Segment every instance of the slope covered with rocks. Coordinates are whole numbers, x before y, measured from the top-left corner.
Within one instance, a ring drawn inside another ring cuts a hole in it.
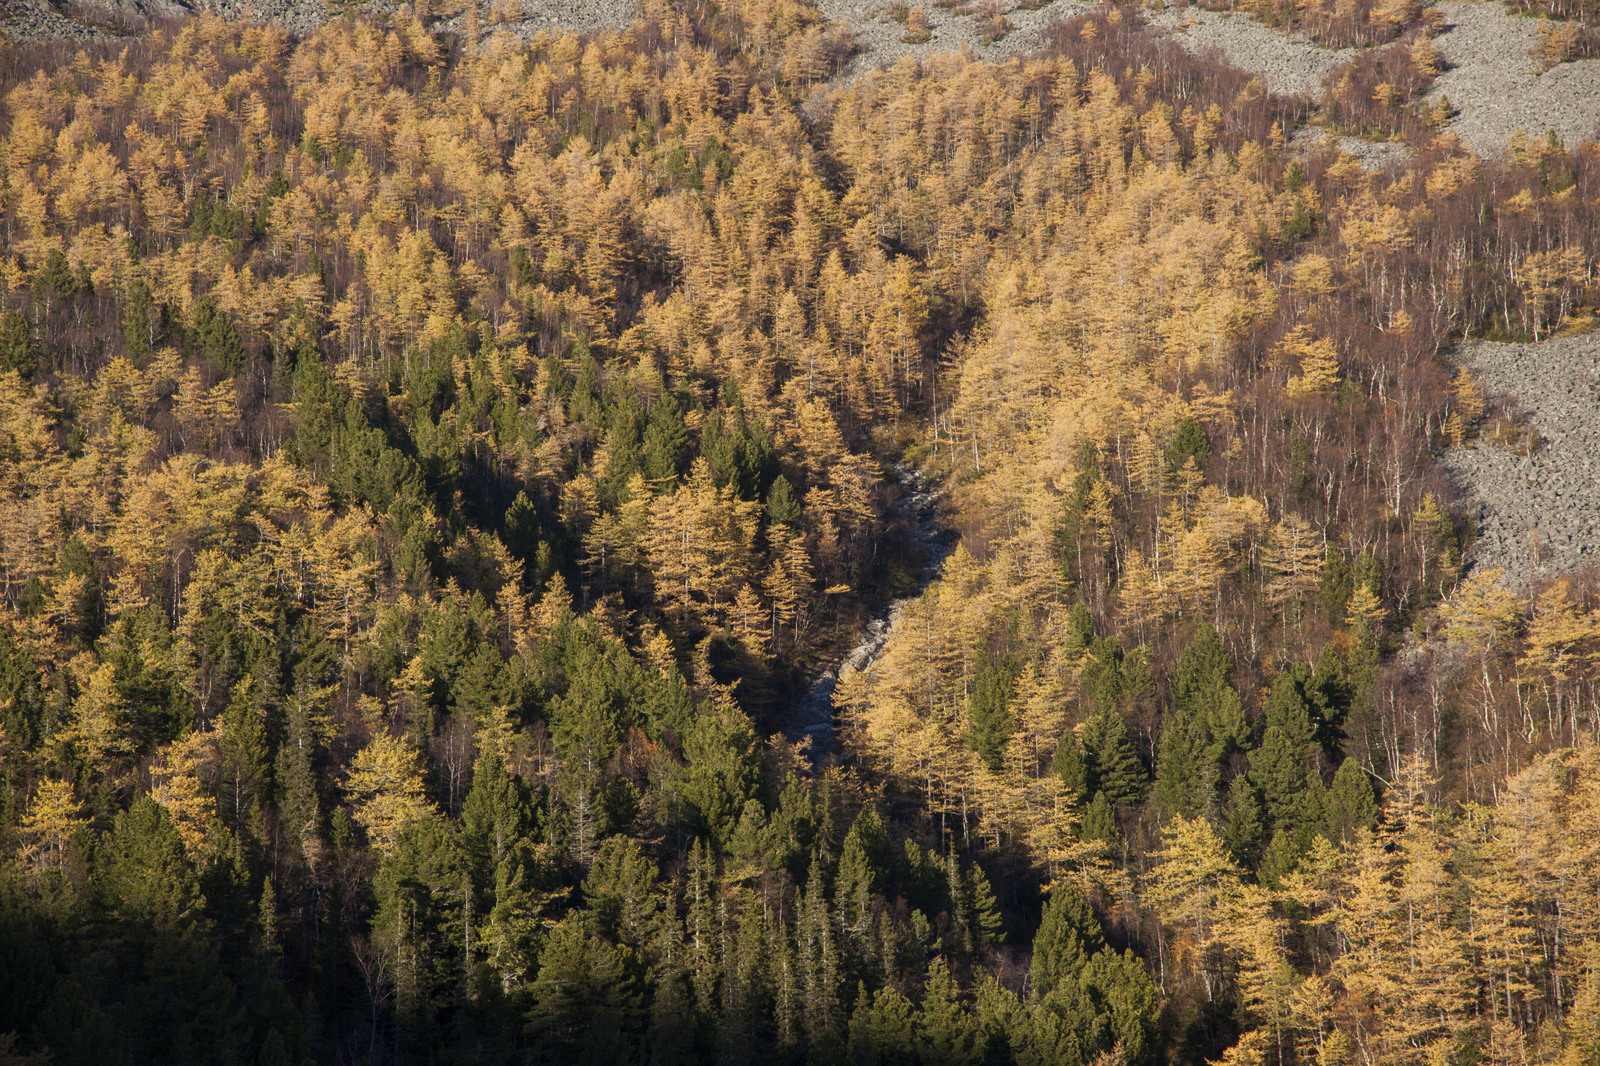
[[[1600,561],[1600,332],[1530,344],[1477,342],[1458,347],[1455,358],[1477,375],[1489,400],[1512,401],[1524,412],[1535,433],[1514,438],[1512,447],[1482,439],[1476,447],[1451,449],[1444,463],[1465,494],[1469,511],[1481,534],[1471,554],[1475,566],[1501,568],[1510,584],[1522,585]]]
[[[1532,51],[1538,37],[1539,21],[1512,15],[1504,5],[1476,0],[1459,0],[1438,5],[1445,18],[1434,43],[1445,64],[1424,101],[1430,104],[1447,97],[1456,112],[1448,127],[1484,156],[1498,156],[1515,130],[1540,139],[1550,130],[1570,146],[1595,136],[1600,119],[1600,59],[1566,62],[1540,73]],[[1331,49],[1269,28],[1243,14],[1183,8],[1160,13],[1150,20],[1195,54],[1213,53],[1232,66],[1258,75],[1270,91],[1318,98],[1329,75],[1361,54],[1360,49]]]
[[[1447,97],[1457,112],[1449,127],[1483,156],[1499,155],[1517,129],[1537,139],[1552,130],[1568,146],[1595,137],[1600,120],[1600,58],[1567,62],[1540,73],[1531,51],[1538,37],[1538,20],[1513,16],[1502,4],[1464,0],[1439,5],[1445,16],[1444,26],[1434,43],[1448,65],[1437,78],[1426,99],[1432,101]]]
[[[1232,67],[1257,75],[1269,91],[1290,95],[1302,94],[1314,98],[1319,95],[1324,81],[1333,70],[1357,56],[1358,49],[1332,49],[1273,30],[1241,13],[1211,11],[1199,8],[1174,8],[1152,16],[1150,23],[1172,34],[1173,39],[1198,56],[1213,52]]]

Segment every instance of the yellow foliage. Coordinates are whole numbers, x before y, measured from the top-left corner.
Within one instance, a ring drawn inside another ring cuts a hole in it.
[[[163,747],[151,767],[151,797],[165,808],[191,857],[200,858],[216,817],[215,801],[207,792],[202,776],[219,755],[213,734],[195,731]]]
[[[1285,384],[1285,392],[1291,399],[1325,395],[1333,390],[1339,382],[1339,362],[1331,340],[1327,338],[1313,338],[1309,327],[1300,326],[1286,336],[1275,351],[1275,356],[1287,364],[1298,365],[1300,373],[1289,378]]]
[[[1475,572],[1464,581],[1439,609],[1446,639],[1487,652],[1495,649],[1512,635],[1520,617],[1520,605],[1517,597],[1500,583],[1502,572],[1497,568],[1487,568]]]
[[[405,825],[432,812],[432,806],[425,798],[420,757],[405,741],[380,731],[369,745],[355,756],[344,789],[351,798],[354,820],[365,829],[373,845],[385,854],[393,850],[400,831]]]
[[[126,702],[116,686],[115,667],[106,661],[93,668],[81,694],[72,706],[71,724],[63,737],[75,744],[87,762],[98,769],[104,769],[110,761],[128,753],[130,749],[126,733],[128,714]]]
[[[21,822],[20,831],[22,845],[18,858],[23,867],[36,872],[62,866],[67,849],[78,829],[87,822],[78,816],[80,807],[70,782],[47,779],[40,782]]]

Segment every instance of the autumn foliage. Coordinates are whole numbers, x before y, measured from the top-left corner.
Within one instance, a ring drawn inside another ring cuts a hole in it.
[[[1146,32],[1134,7],[1066,21],[1040,54],[993,64],[953,53],[843,79],[850,41],[806,3],[646,3],[629,32],[517,39],[485,18],[480,44],[436,32],[425,11],[334,19],[304,41],[206,16],[119,46],[5,48],[0,270],[0,944],[0,1046],[68,1061],[881,1061],[1042,1063],[1588,1061],[1599,1032],[1591,855],[1600,605],[1586,575],[1525,591],[1469,564],[1473,532],[1436,457],[1481,443],[1490,401],[1440,354],[1461,335],[1540,340],[1593,307],[1600,163],[1594,149],[1518,140],[1502,163],[1477,159],[1410,103],[1432,74],[1415,10],[1360,5],[1279,13],[1329,38],[1403,40],[1330,78],[1323,118],[1410,141],[1410,162],[1374,173],[1333,149],[1290,148],[1308,108]],[[882,604],[904,596],[882,650],[838,677],[836,739],[808,751],[783,735],[793,706]],[[949,555],[905,511],[911,466],[939,484]]]

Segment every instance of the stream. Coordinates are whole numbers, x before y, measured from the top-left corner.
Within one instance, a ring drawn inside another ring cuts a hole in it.
[[[805,690],[785,716],[785,734],[794,742],[810,741],[810,758],[819,764],[833,751],[835,742],[833,696],[840,677],[846,669],[857,671],[870,668],[895,632],[908,605],[916,601],[941,572],[942,566],[958,540],[955,532],[938,527],[936,506],[942,492],[929,486],[921,472],[897,461],[892,467],[900,492],[893,510],[904,520],[913,548],[922,550],[923,560],[912,595],[893,600],[874,610],[858,641],[838,662],[825,667],[811,679]]]

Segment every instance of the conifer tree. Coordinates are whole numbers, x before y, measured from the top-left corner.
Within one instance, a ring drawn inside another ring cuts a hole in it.
[[[1088,800],[1089,768],[1086,755],[1075,733],[1069,731],[1062,734],[1058,742],[1053,762],[1053,769],[1062,782],[1065,800],[1070,806],[1077,807]]]
[[[1253,868],[1265,839],[1264,835],[1267,829],[1266,816],[1258,793],[1247,775],[1239,774],[1230,784],[1228,800],[1224,810],[1221,831],[1229,854],[1236,863],[1245,868]]]
[[[976,1020],[959,997],[959,989],[943,959],[937,958],[930,963],[916,1028],[918,1052],[921,1061],[939,1066],[973,1066],[982,1061],[983,1049]]]
[[[1355,759],[1346,759],[1336,772],[1327,799],[1327,823],[1332,840],[1349,842],[1358,831],[1375,829],[1378,818],[1378,803],[1368,776]]]
[[[381,732],[353,761],[350,775],[345,786],[354,803],[354,818],[366,831],[376,847],[385,854],[397,846],[400,830],[408,823],[429,813],[430,805],[425,801],[418,756],[407,744]]]
[[[800,1027],[813,1055],[828,1055],[834,1053],[844,1039],[844,1023],[840,998],[840,967],[832,920],[823,890],[823,874],[821,864],[814,859],[808,877],[799,915],[796,936]]]
[[[872,807],[865,807],[857,817],[842,844],[834,886],[834,894],[843,930],[859,944],[870,934],[875,896],[882,890],[890,853],[889,841],[878,815]]]
[[[969,723],[968,744],[997,773],[1001,770],[1006,745],[1016,727],[1016,720],[1011,708],[1018,665],[1013,658],[1006,657],[987,666],[975,678],[968,708]]]
[[[1267,814],[1275,825],[1293,829],[1299,824],[1300,808],[1307,778],[1307,756],[1315,736],[1310,707],[1295,676],[1285,671],[1275,681],[1265,707],[1266,727],[1259,748],[1250,755],[1250,781],[1261,794]]]
[[[541,953],[538,975],[529,990],[533,1004],[528,1020],[531,1032],[552,1051],[577,1061],[594,1060],[633,1046],[642,1017],[633,954],[626,948],[612,947],[586,931],[581,920],[575,915],[552,928]]]
[[[1033,942],[1033,958],[1030,970],[1030,984],[1033,995],[1046,996],[1062,981],[1077,981],[1088,966],[1091,959],[1105,948],[1100,924],[1088,902],[1077,888],[1069,883],[1058,883],[1047,898],[1040,925]]]
[[[1101,711],[1086,724],[1082,737],[1086,763],[1090,769],[1089,776],[1091,790],[1104,794],[1110,802],[1121,805],[1135,805],[1143,799],[1147,776],[1122,717],[1114,711]]]
[[[1093,799],[1084,810],[1082,825],[1080,831],[1084,841],[1097,841],[1114,850],[1120,845],[1122,837],[1115,810],[1105,791],[1096,791]]]
[[[1217,777],[1215,764],[1210,757],[1211,740],[1202,723],[1187,707],[1179,706],[1168,713],[1163,722],[1157,752],[1153,797],[1163,810],[1192,818],[1208,811],[1216,800]]]

